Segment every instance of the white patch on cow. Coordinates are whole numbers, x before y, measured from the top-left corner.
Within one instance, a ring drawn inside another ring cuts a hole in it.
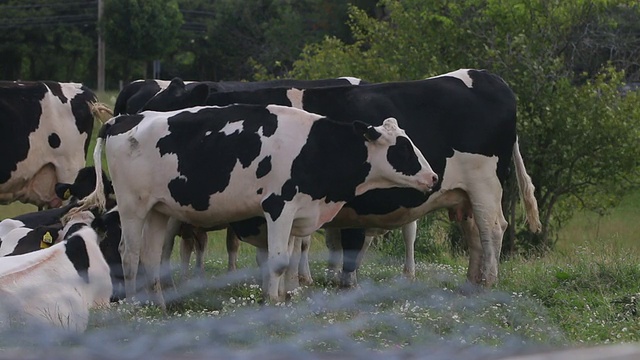
[[[11,231],[17,228],[23,227],[24,225],[25,224],[21,221],[12,219],[5,219],[0,222],[0,240],[4,240],[5,235],[9,233]]]
[[[60,83],[62,92],[67,99],[69,100],[76,96],[78,94],[79,94],[83,92],[82,88],[82,84],[78,83]]]
[[[291,107],[293,107],[299,109],[303,109],[303,100],[304,90],[296,89],[297,88],[293,88],[288,90],[287,91],[287,97],[290,101],[291,103]]]
[[[489,180],[493,181],[497,176],[496,172],[498,160],[497,156],[488,156],[477,154],[461,152],[454,150],[454,155],[447,159],[444,173],[442,181],[442,188],[447,190],[449,189],[460,188],[467,191],[473,183],[481,182]],[[470,169],[473,173],[473,178],[470,178]]]
[[[236,121],[228,123],[219,131],[223,133],[228,136],[234,133],[238,133],[242,132],[244,125],[244,121],[240,120],[242,121]]]
[[[212,132],[210,131],[206,131],[205,134],[205,136],[207,136],[211,135]]]
[[[355,85],[359,85],[361,83],[361,79],[353,77],[348,77],[349,76],[345,77],[339,77],[339,79],[344,79],[350,82],[350,84]]]
[[[39,251],[0,259],[0,293],[3,307],[0,316],[0,323],[6,323],[4,317],[29,323],[45,324],[77,332],[83,332],[88,325],[89,309],[98,306],[108,307],[112,289],[109,268],[98,246],[96,231],[87,227],[75,233],[84,240],[89,258],[88,283],[81,278],[66,253],[66,241]]]
[[[473,88],[473,81],[469,75],[469,73],[468,75],[470,69],[458,69],[458,70],[444,74],[439,75],[428,78],[428,79],[432,79],[442,77],[455,77],[459,79],[464,82],[465,85],[469,88]]]

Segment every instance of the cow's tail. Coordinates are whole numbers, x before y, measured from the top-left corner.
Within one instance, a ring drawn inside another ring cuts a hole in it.
[[[519,148],[518,140],[517,136],[513,148],[513,159],[515,164],[517,181],[521,197],[525,206],[526,217],[530,230],[537,233],[541,231],[542,227],[539,217],[539,212],[536,197],[535,199],[534,192],[535,188],[530,177],[527,173]]]
[[[96,176],[96,186],[94,191],[78,202],[78,206],[69,210],[62,220],[63,220],[63,224],[75,214],[85,210],[94,209],[98,210],[101,213],[106,211],[106,200],[104,192],[104,185],[102,175],[102,149],[104,145],[108,128],[113,124],[113,121],[108,121],[103,125],[99,131],[93,155],[94,164]]]
[[[112,117],[114,113],[112,109],[107,106],[106,104],[99,102],[94,102],[90,104],[90,106],[91,112],[94,117],[98,119],[101,123],[104,123]]]

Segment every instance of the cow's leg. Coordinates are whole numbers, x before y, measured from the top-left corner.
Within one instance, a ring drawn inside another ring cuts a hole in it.
[[[309,263],[309,250],[311,242],[311,236],[308,236],[300,238],[301,254],[299,265],[298,269],[299,281],[301,285],[309,285],[313,284],[313,280],[310,272]]]
[[[265,247],[256,247],[256,262],[261,271],[262,281],[262,290],[263,296],[265,301],[267,301],[267,297],[265,296],[266,292],[266,286],[268,286],[269,280],[269,270],[267,265],[268,257],[268,249]]]
[[[207,232],[200,228],[194,228],[194,242],[195,248],[196,262],[194,272],[196,276],[200,277],[204,277],[204,255],[206,248],[208,240]]]
[[[166,306],[162,291],[160,280],[160,268],[162,257],[164,238],[166,233],[167,225],[169,218],[167,215],[154,211],[150,211],[146,220],[143,235],[144,250],[141,254],[141,262],[144,266],[148,277],[150,280],[151,289],[157,303],[163,311],[166,311]]]
[[[373,242],[374,236],[372,235],[365,235],[364,240],[362,247],[357,256],[356,261],[356,270],[359,269],[362,264],[362,263],[367,252]]]
[[[284,286],[285,294],[296,289],[300,287],[299,276],[299,270],[298,270],[301,259],[301,246],[302,238],[293,236],[290,236],[288,246],[289,261],[288,266],[285,272],[284,281]],[[282,295],[282,288],[279,294]]]
[[[175,286],[172,275],[173,271],[170,260],[175,240],[175,236],[179,233],[182,222],[174,218],[170,218],[167,224],[167,228],[164,237],[164,241],[162,251],[161,272],[162,278],[162,284],[165,289],[171,288],[175,291]]]
[[[401,230],[405,245],[405,263],[403,271],[404,275],[408,278],[411,279],[415,278],[415,245],[417,230],[417,221],[413,221],[402,226]]]
[[[348,288],[357,286],[357,279],[356,272],[358,265],[358,258],[365,241],[365,229],[341,229],[341,242],[343,250],[343,256],[344,260],[340,282],[340,286]]]
[[[502,193],[502,188],[496,176],[475,183],[470,182],[468,192],[474,219],[477,226],[483,253],[481,270],[480,283],[488,287],[494,285],[498,278],[498,264],[501,248],[503,234],[507,227],[507,223],[502,211],[501,203]]]
[[[226,230],[226,244],[228,255],[228,272],[235,271],[237,268],[237,262],[238,252],[240,244],[240,240],[234,231],[231,226],[228,226]]]
[[[343,262],[343,252],[341,240],[341,234],[340,229],[334,228],[328,228],[324,230],[325,234],[325,243],[329,251],[328,266],[328,273],[331,280],[337,280],[339,276]]]
[[[463,235],[467,243],[469,251],[469,264],[467,274],[468,281],[472,284],[481,284],[482,274],[481,270],[483,257],[483,250],[478,229],[474,220],[472,217],[466,217],[459,220],[462,229]]]
[[[267,266],[269,273],[269,282],[265,285],[267,297],[270,301],[277,302],[283,301],[285,299],[279,295],[285,292],[280,290],[281,279],[289,264],[289,237],[291,230],[293,219],[287,217],[286,205],[280,217],[276,221],[272,221],[269,213],[265,214],[267,221],[267,239],[268,257]]]
[[[188,278],[189,268],[191,255],[195,247],[195,243],[196,241],[194,229],[191,225],[183,224],[180,234],[182,238],[180,244],[180,274],[182,281],[186,281]]]
[[[133,216],[122,216],[123,213],[121,209],[121,219],[122,237],[119,249],[121,254],[125,288],[125,292],[126,298],[132,300],[136,294],[136,279],[138,272],[138,267],[140,259],[140,252],[142,245],[142,232],[144,225],[144,220]]]

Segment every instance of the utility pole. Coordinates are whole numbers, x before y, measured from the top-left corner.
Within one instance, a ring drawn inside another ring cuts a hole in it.
[[[102,36],[102,32],[99,26],[97,26],[98,34],[97,62],[97,91],[101,92],[105,92],[105,45],[104,40]],[[102,19],[103,13],[103,0],[98,0],[98,25]]]

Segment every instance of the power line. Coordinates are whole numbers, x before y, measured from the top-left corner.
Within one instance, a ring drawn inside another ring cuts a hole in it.
[[[8,10],[29,9],[36,8],[59,7],[73,7],[83,5],[97,5],[97,1],[92,1],[90,2],[78,2],[72,3],[68,2],[64,3],[32,4],[24,5],[0,5],[0,10]]]

